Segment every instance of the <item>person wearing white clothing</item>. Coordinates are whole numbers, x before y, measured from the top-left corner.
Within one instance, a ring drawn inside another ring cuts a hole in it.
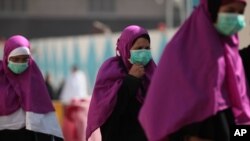
[[[88,96],[87,89],[87,80],[85,75],[84,72],[80,71],[76,66],[72,66],[72,71],[69,77],[67,78],[61,94],[60,99],[64,106],[64,115],[62,127],[64,137],[65,141],[86,141],[86,136],[85,131],[86,133],[87,119],[87,115],[90,101],[90,97]],[[94,141],[101,141],[101,139],[100,132],[98,132],[89,140]]]
[[[80,70],[75,66],[72,67],[72,72],[68,78],[67,79],[62,90],[62,92],[60,98],[61,102],[65,105],[71,104],[69,103],[74,99],[83,99],[88,98],[87,81],[85,73]]]

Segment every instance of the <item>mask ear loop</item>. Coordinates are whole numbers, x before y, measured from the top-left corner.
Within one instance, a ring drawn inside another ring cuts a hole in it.
[[[8,64],[10,60],[10,56],[8,56],[7,58],[7,62]]]
[[[118,50],[116,50],[116,55],[120,57],[120,54]],[[132,64],[133,64],[130,58],[127,60]]]
[[[116,50],[116,55],[120,57],[120,54],[118,50]]]
[[[116,55],[120,57],[121,56],[119,50],[118,49],[118,45],[120,41],[119,37],[117,40],[116,47]]]
[[[130,58],[128,58],[128,61],[132,64],[134,64],[131,59],[131,51],[130,53]]]

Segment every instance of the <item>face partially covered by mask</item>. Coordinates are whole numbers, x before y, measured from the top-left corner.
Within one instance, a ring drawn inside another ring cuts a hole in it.
[[[8,61],[8,67],[12,72],[16,74],[20,74],[25,71],[28,67],[28,62],[22,63],[17,63],[10,61]]]
[[[244,2],[238,1],[229,1],[222,3],[222,4],[219,8],[217,16],[217,19],[215,23],[215,27],[218,32],[223,35],[228,36],[238,33],[241,30],[246,26],[245,18],[243,14],[245,9],[246,4]]]
[[[14,73],[16,74],[20,74],[24,72],[28,67],[29,66],[28,63],[30,55],[30,52],[28,48],[26,47],[21,47],[14,49],[10,54],[8,58],[8,65],[7,65],[10,70]]]
[[[246,26],[246,24],[244,16],[242,14],[228,13],[219,13],[218,16],[218,20],[216,24],[215,23],[216,30],[217,28],[217,31],[224,35],[229,36],[234,34],[238,32]]]
[[[143,65],[143,66],[147,65],[152,58],[151,54],[150,45],[149,39],[148,39],[141,37],[142,38],[138,38],[133,45],[130,51],[130,58],[129,60],[131,64],[136,64]]]
[[[151,55],[151,51],[147,49],[141,49],[139,50],[131,50],[130,53],[131,53],[130,62],[133,64],[139,64],[144,66],[148,64],[152,57]]]

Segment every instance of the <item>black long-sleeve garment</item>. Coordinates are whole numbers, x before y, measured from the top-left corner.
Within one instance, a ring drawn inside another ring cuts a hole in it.
[[[130,75],[127,75],[124,79],[121,87],[119,91],[118,92],[118,96],[116,105],[111,115],[107,120],[101,127],[102,141],[147,141],[147,140],[142,128],[139,123],[138,118],[138,114],[140,109],[142,105],[137,99],[136,96],[138,89],[142,89],[143,90],[141,86],[141,80],[137,78]],[[143,91],[144,95],[147,92]]]
[[[242,61],[244,68],[246,76],[248,83],[249,85],[250,83],[250,44],[248,47],[240,50],[239,52],[242,59]]]
[[[0,130],[0,141],[63,141],[63,139],[50,135],[42,133],[31,131],[24,128],[20,128],[22,129],[12,130],[7,129],[5,130]]]

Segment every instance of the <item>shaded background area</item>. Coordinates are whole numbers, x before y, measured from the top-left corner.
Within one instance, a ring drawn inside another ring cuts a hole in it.
[[[110,27],[113,32],[117,32],[124,28],[126,26],[132,24],[137,24],[142,26],[148,29],[153,29],[157,28],[157,24],[159,24],[159,22],[164,21],[164,18],[156,18],[152,19],[142,18],[129,19],[121,18],[112,19],[98,18],[83,18],[85,19],[77,18],[55,18],[57,19],[51,18],[21,18],[3,17],[5,18],[0,18],[0,27],[4,27],[6,28],[1,28],[1,36],[8,37],[14,34],[14,33],[19,34],[21,34],[29,38],[35,38],[48,37],[61,36],[78,35],[98,33],[103,32],[93,27],[93,22],[97,20],[102,22]]]
[[[97,33],[101,32],[93,28],[93,21],[100,21],[110,27],[111,31],[115,32],[119,31],[129,24],[137,24],[149,29],[155,29],[159,23],[166,23],[170,29],[171,28],[179,26],[189,14],[198,2],[198,0],[0,0],[0,36],[1,36],[6,38],[14,34],[22,34],[29,38],[36,38],[54,36],[62,36],[77,35]]]

